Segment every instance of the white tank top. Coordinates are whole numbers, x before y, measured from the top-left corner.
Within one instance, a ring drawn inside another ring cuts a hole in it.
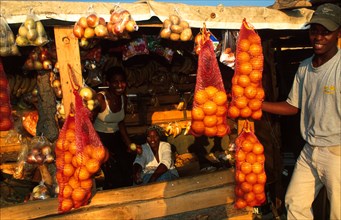
[[[106,107],[104,111],[99,113],[96,118],[94,123],[94,127],[96,131],[106,133],[113,133],[119,130],[118,123],[123,120],[124,120],[125,116],[124,107],[124,100],[122,95],[121,97],[121,101],[122,103],[121,110],[115,113],[112,112],[110,108],[109,104],[104,93],[105,92],[99,92],[104,96],[106,104]]]

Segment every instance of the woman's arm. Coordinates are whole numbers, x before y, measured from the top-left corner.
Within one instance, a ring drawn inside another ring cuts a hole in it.
[[[299,110],[298,108],[291,105],[285,101],[281,101],[283,102],[263,102],[262,106],[262,110],[273,114],[284,115],[292,115],[297,114],[298,110]]]
[[[163,174],[168,171],[168,168],[162,163],[161,162],[150,178],[148,182],[149,183],[154,182]]]
[[[98,93],[96,95],[96,100],[94,101],[98,103],[92,111],[91,114],[92,112],[92,121],[94,121],[97,117],[97,116],[99,113],[104,111],[106,107],[106,104],[105,99],[103,95],[104,94]]]

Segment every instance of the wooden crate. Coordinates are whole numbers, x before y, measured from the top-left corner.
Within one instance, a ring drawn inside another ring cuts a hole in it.
[[[183,178],[173,181],[150,184],[142,186],[135,186],[118,189],[101,191],[97,192],[92,199],[90,204],[64,214],[58,214],[58,199],[56,198],[28,202],[28,203],[10,206],[1,208],[1,219],[32,219],[37,218],[62,219],[148,219],[168,216],[207,208],[222,205],[228,206],[233,209],[233,213],[226,213],[227,219],[243,220],[252,219],[251,210],[236,210],[233,208],[234,194],[234,171],[230,169]]]

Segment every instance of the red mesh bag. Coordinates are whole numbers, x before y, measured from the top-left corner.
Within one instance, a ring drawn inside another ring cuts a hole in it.
[[[235,207],[239,209],[247,206],[252,207],[257,206],[261,206],[266,200],[265,190],[266,178],[266,174],[264,168],[265,159],[263,146],[250,128],[244,128],[237,138],[235,142],[236,146],[235,161],[235,180],[236,184],[235,189]]]
[[[226,121],[227,107],[227,97],[217,60],[215,54],[212,41],[209,38],[209,33],[204,26],[202,31],[203,33],[201,38],[199,55],[198,58],[198,66],[195,90],[193,103],[193,107],[191,111],[191,126],[190,133],[195,136],[199,136],[204,135],[208,137],[212,137],[217,136],[221,137],[229,133],[230,129]]]
[[[262,85],[263,57],[261,39],[252,26],[244,19],[240,30],[237,42],[236,57],[236,63],[234,75],[232,79],[232,99],[228,111],[228,116],[231,118],[251,118],[258,121],[262,116],[262,112],[261,108],[264,97],[264,91]]]
[[[90,119],[90,112],[87,108],[83,106],[83,101],[78,92],[79,91],[74,90],[75,100],[75,107],[68,116],[61,130],[57,141],[56,142],[56,160],[57,172],[56,176],[59,187],[59,192],[58,196],[59,204],[58,211],[62,213],[69,211],[73,208],[78,208],[88,204],[92,195],[93,177],[94,174],[99,171],[101,164],[104,163],[107,158],[108,154],[101,142],[97,133],[94,128]]]
[[[13,129],[14,123],[14,121],[12,115],[12,107],[10,101],[10,95],[9,84],[3,66],[1,58],[0,59],[0,131],[7,131],[11,129]]]

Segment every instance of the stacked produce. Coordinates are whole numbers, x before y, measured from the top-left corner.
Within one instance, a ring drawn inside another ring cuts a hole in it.
[[[171,41],[179,41],[177,40],[184,41],[188,41],[192,39],[192,31],[188,22],[184,20],[182,20],[178,15],[172,14],[174,15],[170,15],[168,19],[164,20],[163,25],[163,27],[160,33],[161,38],[173,40]]]
[[[0,56],[6,57],[7,56],[20,55],[19,49],[15,43],[15,37],[7,22],[4,17],[0,14]]]
[[[235,190],[235,208],[243,208],[247,206],[251,207],[256,206],[261,206],[266,200],[266,198],[264,190],[266,182],[266,174],[264,168],[265,159],[264,152],[264,148],[255,135],[250,129],[244,129],[238,137],[237,136],[236,143],[235,166],[236,167],[235,178],[236,183]]]
[[[196,92],[194,96],[194,100],[198,105],[192,109],[191,113],[192,119],[191,129],[197,134],[203,134],[209,137],[217,136],[222,137],[228,132],[227,127],[225,122],[225,118],[227,111],[227,96],[225,91],[219,91],[216,87],[212,86],[208,86],[203,89]]]
[[[107,25],[108,32],[109,32],[111,37],[115,38],[127,38],[127,36],[129,32],[133,32],[138,30],[138,27],[134,19],[133,20],[129,11],[123,9],[119,9],[117,10],[113,10],[111,13],[110,20]]]
[[[138,30],[138,27],[136,23],[132,18],[130,13],[126,10],[120,10],[114,10],[111,12],[110,21],[107,23],[104,18],[97,16],[94,12],[86,17],[81,17],[74,26],[73,32],[75,37],[82,39],[88,39],[96,37],[101,38],[107,38],[117,40],[120,38],[128,38],[128,33],[133,32]]]
[[[7,131],[13,128],[12,105],[11,107],[10,98],[10,94],[8,81],[5,73],[1,59],[0,60],[0,131]]]
[[[35,47],[30,53],[28,59],[25,61],[24,66],[23,68],[26,70],[52,70],[53,68],[52,58],[49,52],[48,48],[44,47]]]
[[[192,120],[190,133],[196,136],[204,135],[208,137],[212,137],[217,136],[222,137],[231,131],[226,121],[227,107],[227,97],[219,68],[214,51],[213,44],[209,37],[210,36],[205,27],[203,30],[203,37],[199,43],[201,48],[199,53],[197,77],[194,96],[193,107],[191,113]]]
[[[235,73],[232,79],[232,100],[228,110],[228,116],[231,118],[248,118],[250,117],[255,120],[259,120],[262,116],[262,112],[261,108],[264,97],[264,91],[262,85],[263,57],[261,39],[257,33],[247,23],[244,19],[240,32],[237,44]]]
[[[92,193],[91,191],[93,184],[93,175],[98,172],[102,163],[107,160],[108,155],[91,123],[89,110],[84,107],[80,96],[77,91],[74,91],[76,101],[74,114],[70,113],[66,119],[58,138],[56,142],[56,160],[57,172],[56,176],[59,187],[59,193],[58,197],[59,201],[59,212],[66,212],[74,208],[78,208],[88,203]]]
[[[86,86],[83,86],[79,91],[79,95],[82,97],[84,106],[90,110],[91,111],[95,108],[96,100],[95,94],[95,90],[94,92],[90,87]]]
[[[32,93],[32,95],[35,95],[37,91],[36,90],[37,81],[36,77],[29,75],[18,74],[20,73],[14,75],[10,75],[9,73],[8,78],[10,95],[13,97],[19,97],[23,95],[28,93]]]
[[[42,46],[49,42],[45,29],[41,21],[37,20],[34,14],[30,13],[31,14],[27,15],[26,19],[19,28],[15,43],[19,46]]]
[[[108,31],[106,27],[106,23],[104,19],[105,18],[99,17],[94,13],[92,14],[91,14],[86,17],[84,16],[80,18],[74,26],[73,32],[75,37],[79,38],[83,38],[83,37],[88,39],[96,36],[99,37],[104,37],[108,36]]]

